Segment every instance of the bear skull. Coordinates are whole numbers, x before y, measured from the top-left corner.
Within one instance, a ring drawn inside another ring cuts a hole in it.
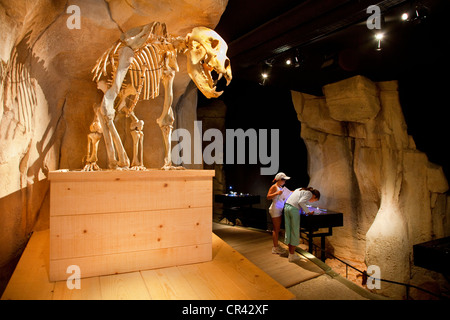
[[[216,92],[218,82],[223,76],[227,81],[227,86],[232,78],[230,60],[226,55],[228,47],[225,41],[214,31],[205,27],[196,27],[186,37],[186,41],[187,49],[186,53],[187,57],[187,70],[191,78],[202,93],[208,98],[215,98],[220,96],[223,91]]]

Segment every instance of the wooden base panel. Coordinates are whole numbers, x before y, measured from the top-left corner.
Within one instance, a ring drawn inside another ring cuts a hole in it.
[[[113,254],[97,256],[83,257],[58,260],[50,260],[50,267],[51,272],[50,281],[66,280],[69,274],[67,271],[69,266],[74,265],[79,267],[82,278],[103,275],[108,275],[150,269],[209,261],[211,260],[211,242],[207,244],[157,249],[142,251]]]
[[[173,171],[150,170],[144,171],[58,172],[49,172],[50,189],[50,281],[66,280],[68,267],[73,266],[79,269],[82,277],[88,277],[121,273],[200,262],[211,260],[212,204],[212,184],[213,170],[179,170]]]

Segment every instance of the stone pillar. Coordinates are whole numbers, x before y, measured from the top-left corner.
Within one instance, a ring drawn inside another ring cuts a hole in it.
[[[381,278],[406,283],[423,283],[426,276],[413,265],[412,245],[450,235],[450,212],[447,199],[448,183],[441,167],[429,162],[426,154],[417,149],[412,137],[407,134],[407,127],[398,96],[398,86],[396,81],[391,81],[375,83],[362,76],[357,76],[324,86],[324,97],[316,97],[297,92],[291,92],[298,118],[302,125],[301,135],[308,148],[308,171],[311,178],[310,185],[320,190],[323,195],[318,205],[344,213],[344,227],[333,230],[333,236],[328,238],[330,247],[338,257],[358,263],[380,266]],[[405,298],[406,287],[383,283],[377,293],[397,298]]]

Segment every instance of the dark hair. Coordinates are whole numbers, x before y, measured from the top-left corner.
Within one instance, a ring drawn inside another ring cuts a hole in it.
[[[308,188],[302,188],[299,190],[305,190],[309,191],[315,196],[317,200],[319,200],[321,195],[320,194],[319,190],[315,189],[311,187],[306,187]]]

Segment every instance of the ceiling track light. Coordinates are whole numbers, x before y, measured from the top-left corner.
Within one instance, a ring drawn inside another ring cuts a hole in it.
[[[269,59],[271,60],[266,60],[262,66],[260,75],[261,77],[261,82],[258,83],[263,86],[264,86],[270,75],[270,71],[272,66],[274,62],[274,59]]]
[[[375,34],[375,38],[377,41],[377,45],[376,49],[377,51],[381,51],[382,50],[381,43],[382,39],[384,38],[384,34],[380,32],[379,32]]]
[[[402,13],[401,17],[400,17],[402,21],[411,22],[420,22],[426,19],[429,14],[429,8],[422,4],[422,3],[418,3],[413,7],[411,7],[411,9]]]
[[[300,62],[301,60],[297,54],[294,59],[294,63],[293,64],[295,68],[298,68],[300,66],[301,62]]]
[[[299,68],[303,60],[301,55],[298,49],[296,49],[294,53],[289,55],[284,61],[284,64],[289,67],[292,67]]]
[[[270,67],[272,67],[275,61],[275,59],[273,58],[271,58],[266,60],[265,59],[264,64]]]

